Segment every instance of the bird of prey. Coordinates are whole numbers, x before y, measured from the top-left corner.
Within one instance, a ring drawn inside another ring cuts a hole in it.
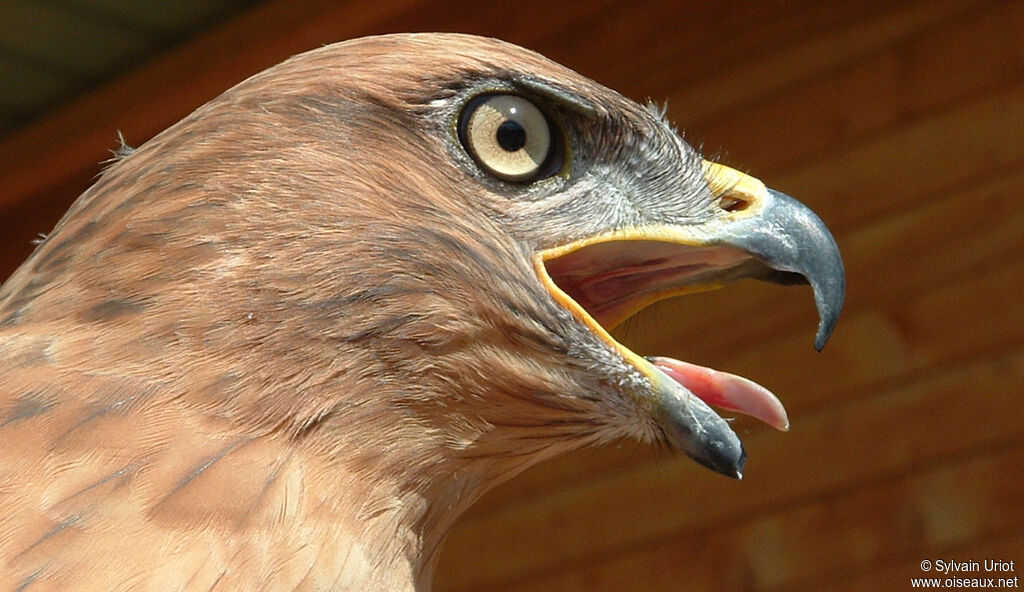
[[[440,545],[456,518],[485,491],[535,463],[586,445],[627,437],[668,443],[716,471],[739,478],[746,454],[734,432],[709,405],[752,415],[784,430],[788,421],[779,400],[751,381],[670,358],[641,356],[616,341],[608,330],[651,302],[746,277],[812,285],[820,315],[818,347],[828,338],[843,302],[844,274],[836,245],[821,221],[800,203],[735,170],[703,160],[652,106],[642,106],[530,51],[496,40],[452,34],[406,34],[357,39],[301,54],[237,85],[132,152],[124,149],[0,290],[0,589],[24,591],[429,590]]]

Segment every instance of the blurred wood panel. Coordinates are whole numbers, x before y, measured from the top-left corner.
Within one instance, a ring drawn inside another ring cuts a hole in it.
[[[15,48],[27,58],[37,63],[44,63],[56,70],[77,77],[94,76],[105,68],[108,57],[129,55],[155,41],[147,38],[146,31],[124,28],[97,19],[83,18],[81,14],[46,3],[27,0],[7,0],[0,5],[0,18],[3,22],[31,23],[30,27],[7,26],[0,28],[0,47]],[[82,51],[87,46],[91,51]]]
[[[846,68],[849,63],[876,56],[880,49],[897,44],[909,37],[916,38],[936,25],[960,19],[976,10],[980,2],[957,0],[942,0],[933,2],[908,2],[881,10],[866,3],[850,4],[845,11],[823,3],[799,6],[799,16],[820,12],[837,22],[817,22],[788,39],[777,34],[766,36],[758,46],[750,47],[737,62],[730,64],[691,85],[680,85],[677,79],[665,87],[664,91],[672,100],[682,102],[686,107],[680,117],[682,122],[697,122],[719,115],[719,119],[728,120],[743,106],[759,98],[791,93],[788,87],[814,79],[827,78],[834,70]],[[791,23],[796,15],[776,15],[752,24],[752,28],[761,30]],[[721,45],[732,46],[732,40],[748,32],[744,31],[733,34]],[[815,103],[809,102],[805,107],[816,108]],[[849,18],[852,9],[858,18]],[[871,105],[857,104],[862,108]]]
[[[708,528],[652,539],[652,544],[628,547],[608,554],[600,561],[581,563],[569,569],[552,570],[552,575],[496,589],[511,592],[630,590],[631,582],[644,581],[644,591],[687,592],[745,589],[770,590],[820,590],[835,582],[838,575],[856,574],[883,562],[923,556],[925,548],[1004,537],[1024,530],[1024,507],[1014,501],[1024,496],[1024,481],[1001,479],[1004,472],[1018,469],[1024,441],[993,454],[988,449],[961,462],[909,472],[880,483],[870,482],[855,491],[824,496],[819,502],[771,509],[755,519],[740,521],[722,521]],[[683,562],[696,566],[681,581],[678,572],[664,567]],[[948,537],[942,525],[951,520],[957,523],[956,537]],[[744,558],[739,569],[729,565],[736,556]],[[820,533],[828,532],[829,544],[822,544]],[[890,589],[881,584],[876,590]]]
[[[929,3],[920,8],[930,8],[927,24],[914,21],[903,23],[905,36],[890,39],[891,45],[848,63],[829,63],[835,67],[819,72],[799,72],[804,77],[782,92],[757,93],[742,85],[742,77],[756,69],[748,66],[738,73],[735,93],[744,92],[748,102],[745,108],[726,110],[721,116],[698,120],[690,108],[681,111],[688,132],[702,138],[713,138],[729,156],[754,170],[784,169],[812,157],[909,122],[974,96],[991,92],[1019,77],[1024,63],[1024,39],[1016,32],[1024,29],[1024,7],[1010,3],[968,12],[962,8],[970,3],[955,2],[956,13],[939,3]],[[682,95],[670,94],[670,104],[682,101],[685,105],[715,103],[710,99],[687,100],[693,94],[713,96],[720,83],[715,80],[680,90]],[[778,150],[758,150],[750,136],[782,147]],[[750,147],[739,153],[730,146]]]
[[[816,321],[808,290],[746,284],[658,304],[616,331],[641,353],[667,354],[750,376],[776,391],[787,405],[794,428],[784,435],[742,418],[735,423],[751,454],[746,480],[738,483],[712,475],[688,461],[630,442],[579,452],[536,468],[487,495],[457,526],[443,552],[436,588],[442,592],[564,590],[906,590],[924,558],[1015,559],[1024,571],[1024,517],[1021,506],[1024,460],[1024,307],[1017,302],[1024,289],[1024,209],[1019,207],[1024,164],[1024,3],[974,0],[874,0],[842,6],[801,0],[535,3],[402,0],[364,4],[304,0],[270,2],[0,142],[0,236],[24,238],[49,229],[58,213],[84,188],[120,128],[132,142],[142,141],[239,79],[289,55],[331,40],[397,30],[457,30],[497,36],[531,47],[639,100],[669,101],[669,115],[694,143],[810,204],[831,225],[844,252],[849,276],[848,305],[835,337],[821,355],[810,346]],[[26,253],[11,245],[0,278]]]

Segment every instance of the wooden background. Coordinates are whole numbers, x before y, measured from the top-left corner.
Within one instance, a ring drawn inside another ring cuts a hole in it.
[[[843,249],[850,281],[847,307],[834,339],[821,355],[811,348],[815,321],[809,290],[747,285],[663,304],[625,329],[622,338],[645,352],[672,355],[752,377],[777,392],[789,408],[793,429],[786,435],[740,419],[736,424],[751,454],[745,481],[735,482],[633,443],[587,451],[538,467],[491,493],[462,520],[446,546],[436,588],[441,592],[498,591],[906,590],[922,559],[1014,559],[1018,577],[1024,569],[1024,305],[1024,6],[1021,2],[869,0],[846,4],[791,0],[764,2],[475,2],[279,0],[258,6],[0,140],[0,278],[6,277],[93,176],[122,129],[131,144],[140,143],[240,79],[297,52],[336,40],[374,33],[417,30],[455,30],[497,36],[533,48],[636,99],[668,100],[670,116],[705,152],[805,201],[828,222]],[[672,315],[673,330],[658,342],[643,336],[644,322],[664,322]]]

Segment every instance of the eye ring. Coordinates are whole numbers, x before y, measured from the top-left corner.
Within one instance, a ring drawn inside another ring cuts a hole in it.
[[[549,177],[559,171],[562,166],[561,134],[535,104],[522,96],[514,94],[486,94],[476,97],[467,103],[460,114],[457,129],[460,142],[471,157],[484,171],[504,181],[516,183],[526,183]]]

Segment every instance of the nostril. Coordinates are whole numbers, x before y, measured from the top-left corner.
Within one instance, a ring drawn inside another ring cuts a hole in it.
[[[736,196],[735,194],[728,194],[721,197],[719,203],[719,207],[728,212],[737,212],[742,211],[748,208],[751,202]]]

